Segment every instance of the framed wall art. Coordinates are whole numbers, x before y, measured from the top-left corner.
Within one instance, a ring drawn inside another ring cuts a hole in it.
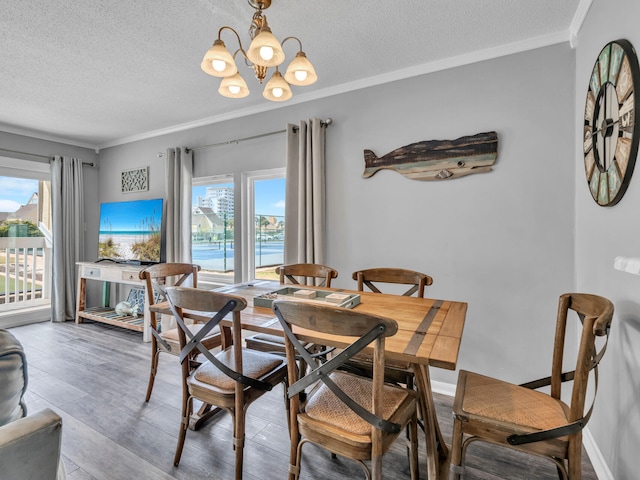
[[[149,190],[148,177],[148,167],[141,167],[135,169],[125,170],[121,172],[121,192],[124,193],[140,192]]]

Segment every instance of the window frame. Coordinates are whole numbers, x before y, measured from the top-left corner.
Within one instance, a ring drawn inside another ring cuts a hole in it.
[[[241,255],[246,261],[243,266],[242,275],[242,281],[251,281],[256,280],[255,271],[255,245],[256,241],[255,220],[255,181],[284,178],[286,182],[286,168],[280,167],[270,169],[249,171],[241,173],[241,218],[243,229],[246,233],[242,237],[242,250]]]
[[[237,183],[233,174],[222,174],[218,175],[210,175],[202,177],[193,177],[192,182],[192,186],[209,186],[217,184],[232,184],[234,192],[234,237],[233,242],[237,246],[236,215]],[[198,277],[199,283],[207,284],[212,286],[212,288],[219,284],[229,284],[229,277],[215,273],[201,272]],[[236,249],[234,247],[233,281],[230,283],[237,283],[237,269],[238,265],[235,253]],[[193,220],[193,203],[192,203],[191,216],[191,225]],[[193,243],[190,250],[193,257]],[[192,202],[193,202],[193,193],[192,195]]]
[[[256,246],[255,211],[255,181],[284,178],[286,182],[286,167],[278,167],[268,169],[245,171],[235,174],[210,175],[192,178],[192,186],[206,186],[218,184],[232,184],[234,191],[234,245],[239,248],[234,249],[233,283],[249,282],[255,280],[255,250]],[[208,285],[229,283],[229,276],[212,273],[200,273],[199,278],[199,283],[204,283]]]

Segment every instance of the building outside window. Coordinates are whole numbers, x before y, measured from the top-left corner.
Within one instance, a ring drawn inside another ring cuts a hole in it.
[[[241,182],[235,182],[232,175],[200,178],[194,178],[192,194],[192,261],[201,266],[199,281],[205,289],[219,283],[232,283],[260,278],[276,279],[275,268],[284,261],[284,219],[285,181],[283,168],[267,171],[243,173]]]

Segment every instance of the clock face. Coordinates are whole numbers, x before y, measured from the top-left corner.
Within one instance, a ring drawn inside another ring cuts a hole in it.
[[[607,44],[600,53],[592,70],[586,99],[584,119],[584,155],[586,178],[593,198],[600,206],[612,206],[619,202],[626,190],[633,172],[637,154],[640,129],[636,129],[635,122],[636,103],[635,90],[640,84],[640,74],[636,52],[627,40],[619,40]]]

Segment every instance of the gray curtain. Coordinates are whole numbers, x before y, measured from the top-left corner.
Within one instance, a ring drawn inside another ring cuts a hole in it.
[[[284,260],[285,264],[296,263],[316,263],[323,264],[325,260],[325,143],[326,136],[325,127],[321,119],[313,118],[307,122],[301,121],[299,126],[288,124],[287,130],[286,202],[285,215],[285,245]]]
[[[76,158],[54,156],[51,165],[53,260],[51,303],[51,318],[53,322],[61,322],[75,318],[77,279],[76,262],[84,259],[84,229],[83,186],[82,161]]]
[[[166,262],[191,262],[191,217],[193,166],[193,151],[186,148],[177,147],[166,149],[166,179],[165,190],[167,194],[166,219]]]

